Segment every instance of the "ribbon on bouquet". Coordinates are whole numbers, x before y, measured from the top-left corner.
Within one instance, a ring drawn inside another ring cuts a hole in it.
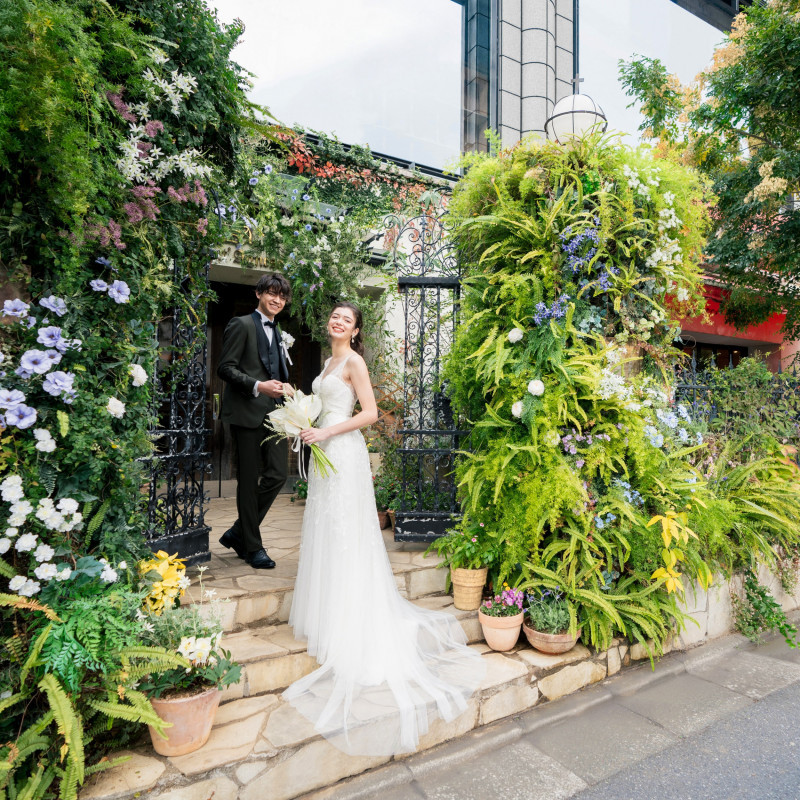
[[[304,445],[302,440],[299,436],[294,439],[292,447],[292,451],[298,454],[298,468],[301,479],[308,481],[306,469],[305,470]]]

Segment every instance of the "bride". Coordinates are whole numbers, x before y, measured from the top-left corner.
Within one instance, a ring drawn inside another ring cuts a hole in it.
[[[311,387],[324,404],[316,427],[301,432],[304,443],[320,443],[337,471],[323,478],[309,469],[309,487],[302,529],[298,573],[289,621],[297,638],[307,640],[308,651],[322,666],[290,686],[283,695],[317,730],[341,750],[354,755],[391,755],[414,751],[433,717],[451,720],[467,709],[467,701],[484,677],[482,658],[466,646],[463,630],[452,615],[416,607],[399,595],[378,523],[368,452],[359,429],[377,421],[377,408],[365,361],[361,334],[362,316],[357,306],[343,301],[332,310],[327,327],[333,353]],[[362,408],[353,416],[356,399]]]

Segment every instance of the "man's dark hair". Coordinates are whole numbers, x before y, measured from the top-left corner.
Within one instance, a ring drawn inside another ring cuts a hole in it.
[[[280,295],[287,303],[291,303],[291,286],[288,280],[283,276],[277,273],[269,273],[261,276],[255,288],[257,294],[267,293]]]

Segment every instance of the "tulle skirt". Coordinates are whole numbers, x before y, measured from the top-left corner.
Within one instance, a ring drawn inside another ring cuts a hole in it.
[[[310,466],[309,489],[302,529],[298,574],[289,622],[297,639],[307,639],[308,651],[322,666],[290,686],[283,695],[324,736],[342,750],[353,755],[390,755],[413,752],[435,717],[450,721],[466,710],[468,700],[483,680],[485,667],[479,654],[467,648],[465,634],[456,619],[447,613],[418,608],[400,596],[379,528],[368,454],[361,432],[356,431],[327,439],[324,445],[338,472],[322,479]]]

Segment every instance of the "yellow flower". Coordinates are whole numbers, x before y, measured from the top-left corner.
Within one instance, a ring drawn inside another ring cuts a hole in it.
[[[158,551],[153,558],[142,560],[139,564],[139,573],[143,578],[152,572],[157,572],[162,579],[153,581],[150,591],[144,601],[145,607],[154,614],[160,615],[164,609],[173,607],[177,599],[183,597],[185,590],[185,563],[177,557],[177,553],[171,556],[164,551]]]

